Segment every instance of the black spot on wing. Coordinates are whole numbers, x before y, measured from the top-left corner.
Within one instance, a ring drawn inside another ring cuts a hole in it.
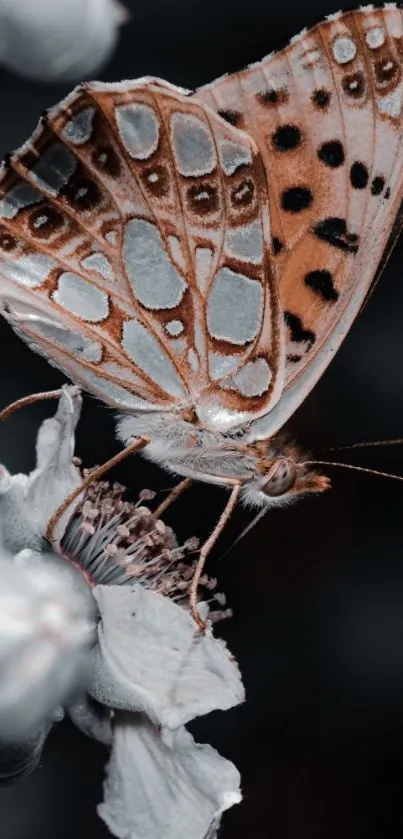
[[[284,246],[283,242],[278,238],[277,237],[273,237],[272,244],[273,255],[277,255],[283,250]]]
[[[102,195],[96,182],[87,177],[80,171],[80,167],[77,167],[76,172],[72,175],[67,184],[64,185],[60,191],[60,195],[66,198],[70,205],[77,210],[91,210],[102,203]]]
[[[242,115],[240,112],[233,110],[218,110],[218,115],[227,122],[235,127],[239,124],[242,119]]]
[[[376,176],[373,180],[371,186],[371,194],[375,196],[380,195],[382,192],[384,188],[385,184],[385,179],[381,176]]]
[[[237,209],[249,206],[253,200],[255,192],[255,186],[253,180],[250,178],[244,178],[231,192],[231,202],[234,208]]]
[[[272,136],[272,144],[277,151],[289,151],[295,149],[301,144],[302,138],[301,132],[298,126],[291,124],[285,124],[278,127]]]
[[[121,165],[117,154],[113,148],[105,144],[97,145],[93,150],[91,156],[92,161],[96,168],[102,172],[104,172],[112,177],[119,177],[121,170]]]
[[[345,160],[345,156],[342,143],[338,140],[334,140],[323,143],[317,151],[318,158],[327,166],[331,168],[337,168],[343,164]]]
[[[325,269],[317,269],[306,274],[304,279],[305,285],[313,291],[326,302],[336,302],[339,296],[339,293],[334,286],[332,273]]]
[[[187,202],[190,210],[201,216],[216,212],[219,208],[219,197],[217,187],[208,183],[202,183],[191,186],[187,191]]]
[[[349,74],[344,77],[342,82],[342,86],[345,93],[350,97],[354,99],[358,99],[362,97],[365,92],[365,80],[364,76],[362,72],[358,72]]]
[[[380,60],[375,62],[375,73],[377,80],[380,85],[384,85],[392,80],[395,75],[397,76],[399,68],[397,63],[393,59],[392,53],[389,53]]]
[[[47,239],[63,227],[64,223],[64,219],[61,212],[45,201],[40,206],[33,209],[30,213],[28,219],[28,227],[35,238],[40,239]]]
[[[285,310],[284,315],[284,320],[287,327],[289,328],[291,336],[291,341],[299,343],[307,343],[310,347],[314,344],[316,337],[313,331],[305,329],[299,316]]]
[[[367,168],[362,162],[357,161],[351,166],[350,173],[350,180],[353,188],[358,189],[365,189],[368,183],[369,176]]]
[[[340,250],[351,253],[357,253],[359,245],[359,235],[347,231],[346,220],[338,217],[327,217],[316,224],[313,228],[313,232],[315,236]]]
[[[312,192],[307,186],[294,186],[283,191],[281,198],[281,206],[286,212],[295,213],[300,213],[311,206],[313,199]]]
[[[261,104],[269,106],[286,103],[289,98],[289,94],[287,89],[284,87],[277,90],[273,88],[260,92],[256,95],[258,100]]]
[[[331,94],[329,91],[324,88],[321,88],[314,91],[311,96],[313,104],[319,109],[323,110],[327,109],[330,102]]]

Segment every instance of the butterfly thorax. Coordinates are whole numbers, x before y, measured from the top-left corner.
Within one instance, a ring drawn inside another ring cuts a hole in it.
[[[230,488],[238,481],[242,486],[244,503],[252,507],[279,506],[309,492],[322,492],[328,487],[328,479],[316,473],[305,464],[306,456],[296,445],[285,439],[283,435],[277,435],[268,440],[248,441],[248,427],[243,427],[226,433],[209,431],[193,422],[171,413],[149,412],[132,414],[119,417],[117,429],[118,436],[126,445],[135,437],[146,436],[151,440],[144,450],[146,457],[174,474]]]

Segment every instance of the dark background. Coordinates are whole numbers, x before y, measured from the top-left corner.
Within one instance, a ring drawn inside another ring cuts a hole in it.
[[[192,730],[200,740],[208,740],[238,765],[243,777],[244,802],[225,816],[221,839],[251,837],[333,839],[396,839],[402,835],[403,735],[403,485],[393,481],[332,469],[333,491],[283,511],[273,511],[224,558],[220,556],[250,519],[249,513],[238,509],[209,566],[226,592],[235,617],[218,627],[241,664],[248,700],[243,707],[196,722]],[[101,75],[106,81],[152,74],[192,88],[258,59],[302,29],[337,9],[333,0],[282,0],[278,4],[257,0],[125,0],[132,10],[132,22],[123,30],[116,56]],[[289,425],[302,444],[316,450],[358,440],[403,436],[402,318],[403,308],[403,247],[400,241],[373,296],[323,378]],[[0,839],[105,839],[109,835],[93,810],[100,799],[105,751],[65,723],[55,728],[46,746],[40,768],[22,784],[0,792]],[[68,93],[68,87],[43,87],[3,74],[0,78],[0,153],[12,150],[28,137],[40,113]],[[64,379],[43,360],[31,354],[5,324],[0,324],[1,406],[32,391],[57,387]],[[33,467],[35,433],[41,419],[50,413],[49,405],[40,405],[14,416],[0,430],[0,458],[12,472]],[[225,501],[224,493],[207,486],[197,486],[166,515],[182,540],[192,534],[206,537]],[[87,398],[75,449],[88,466],[105,460],[119,449],[113,435],[113,417],[106,408]],[[136,491],[145,486],[164,489],[172,479],[137,456],[117,470],[116,476]],[[398,448],[344,454],[345,461],[403,473],[403,451]]]

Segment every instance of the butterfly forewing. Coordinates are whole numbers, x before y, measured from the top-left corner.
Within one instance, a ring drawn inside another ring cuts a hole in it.
[[[392,3],[382,9],[364,8],[352,13],[334,15],[318,26],[292,39],[288,47],[235,75],[224,78],[196,92],[196,96],[255,139],[263,158],[269,187],[274,263],[287,330],[286,385],[281,401],[265,420],[259,420],[255,430],[266,436],[280,428],[316,382],[337,349],[367,295],[393,227],[401,203],[403,172],[402,118],[402,76],[403,46],[402,12]]]
[[[213,111],[170,86],[150,81],[112,85],[85,85],[45,116],[30,142],[8,159],[0,181],[0,224],[1,296],[7,315],[20,334],[78,382],[114,406],[124,409],[186,410],[194,406],[204,424],[219,427],[264,414],[280,395],[283,373],[282,316],[270,264],[269,207],[265,171],[255,142],[220,118]]]
[[[29,143],[9,158],[0,179],[0,294],[7,317],[25,338],[82,385],[121,410],[195,411],[202,428],[225,430],[252,420],[246,439],[272,436],[299,405],[330,361],[367,296],[400,217],[403,170],[401,118],[402,100],[403,25],[401,11],[392,5],[337,14],[293,39],[285,50],[190,95],[156,79],[110,85],[92,84],[80,88],[47,115]]]

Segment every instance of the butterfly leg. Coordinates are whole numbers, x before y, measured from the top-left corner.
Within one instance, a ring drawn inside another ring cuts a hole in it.
[[[167,508],[184,492],[192,485],[193,481],[191,478],[186,478],[176,485],[166,498],[153,512],[153,516],[156,518],[160,518]]]
[[[60,519],[75,499],[85,490],[87,486],[96,481],[104,474],[133,453],[145,447],[149,442],[149,438],[144,436],[136,439],[120,452],[102,465],[90,471],[82,481],[64,500],[54,513],[49,522],[46,533],[47,540],[51,543],[57,541],[55,534],[56,527]]]
[[[233,486],[229,499],[216,525],[207,541],[201,547],[198,561],[194,576],[189,591],[189,602],[192,615],[194,619],[202,631],[206,630],[206,625],[199,615],[197,607],[197,596],[198,588],[205,564],[208,555],[218,539],[235,507],[238,501],[241,490],[241,482],[236,482]]]
[[[56,390],[36,393],[20,399],[10,404],[0,412],[0,422],[4,420],[14,412],[22,408],[43,400],[58,399],[62,396],[62,392],[61,388]]]

